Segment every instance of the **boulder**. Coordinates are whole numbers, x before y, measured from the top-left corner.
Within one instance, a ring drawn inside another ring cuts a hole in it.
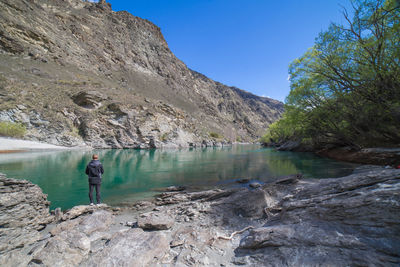
[[[257,182],[253,182],[249,184],[249,187],[253,188],[257,188],[261,187],[261,184]]]
[[[296,174],[287,176],[281,178],[274,182],[277,184],[292,184],[297,183],[301,178],[302,180],[303,176],[302,174]]]
[[[90,235],[95,232],[97,232],[106,231],[114,221],[114,217],[111,212],[104,210],[98,210],[91,214],[91,215],[84,218],[81,222],[79,226],[79,230],[84,233],[88,235]]]
[[[100,209],[112,210],[115,209],[105,204],[101,204],[99,205],[92,205],[94,206],[86,205],[81,205],[75,206],[66,212],[64,214],[62,218],[64,220],[69,220],[73,219],[82,215],[94,213],[93,212]]]
[[[62,232],[69,231],[73,229],[78,229],[79,231],[89,235],[97,231],[106,231],[110,225],[114,222],[114,217],[111,212],[104,210],[96,210],[92,214],[80,217],[73,219],[69,219],[56,225],[50,232],[54,236],[59,234]]]
[[[174,222],[174,218],[170,215],[166,213],[165,213],[149,212],[151,213],[146,213],[141,215],[138,219],[138,227],[147,230],[165,230],[169,229],[173,226]]]
[[[60,233],[56,236],[50,239],[42,250],[41,250],[33,257],[32,261],[33,263],[42,264],[45,266],[78,266],[83,259],[89,254],[90,248],[90,239],[83,233],[76,229],[73,229],[68,231],[64,231]]]
[[[0,255],[9,251],[29,245],[37,241],[40,237],[39,231],[43,229],[46,224],[50,223],[53,219],[49,212],[49,201],[47,201],[47,197],[38,186],[33,184],[30,181],[7,178],[2,174],[0,174]],[[0,257],[0,266],[2,261]]]
[[[250,217],[259,218],[264,216],[264,209],[267,205],[267,201],[265,192],[259,188],[254,189],[249,191],[247,188],[240,191],[228,198],[222,200],[221,204],[227,206],[226,209],[230,209],[236,214],[246,217]]]
[[[73,99],[74,103],[82,107],[89,109],[93,109],[98,108],[102,105],[102,101],[106,100],[107,96],[97,91],[82,91],[72,96],[72,101]]]

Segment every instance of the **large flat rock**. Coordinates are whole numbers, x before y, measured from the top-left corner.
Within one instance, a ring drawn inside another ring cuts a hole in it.
[[[166,252],[169,248],[169,243],[164,235],[158,232],[145,232],[141,229],[137,228],[135,229],[131,229],[119,232],[115,235],[112,238],[102,250],[94,254],[86,261],[80,264],[82,266],[150,266],[161,260]]]
[[[276,212],[271,214],[270,220],[262,227],[254,229],[245,237],[241,241],[238,251],[238,255],[253,254],[258,262],[266,262],[265,266],[280,266],[284,265],[295,266],[314,266],[318,265],[339,266],[359,265],[364,266],[398,266],[400,262],[400,201],[400,170],[386,169],[358,173],[347,177],[335,179],[327,179],[312,181],[303,181],[294,186],[287,187],[286,192],[275,205],[266,208]]]

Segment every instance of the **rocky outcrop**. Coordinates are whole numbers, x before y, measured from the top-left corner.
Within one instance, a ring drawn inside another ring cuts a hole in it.
[[[292,175],[268,184],[261,184],[256,188],[243,188],[210,190],[202,192],[175,191],[161,193],[155,202],[141,202],[123,209],[112,209],[106,205],[96,206],[78,206],[64,213],[59,220],[49,224],[29,247],[14,246],[14,250],[3,250],[0,255],[1,265],[56,266],[150,266],[155,265],[178,266],[230,266],[234,265],[263,266],[398,266],[400,262],[400,228],[398,222],[400,218],[400,170],[370,166],[363,166],[347,177],[327,179],[304,179],[299,175]],[[23,224],[37,225],[28,219]],[[30,231],[37,233],[37,229],[31,226]]]
[[[283,111],[283,104],[276,100],[256,96],[234,87],[230,87],[214,81],[190,69],[173,55],[163,37],[160,29],[149,21],[134,16],[125,11],[115,12],[103,1],[96,3],[78,0],[59,1],[45,0],[27,2],[22,0],[0,0],[0,120],[22,122],[28,129],[26,138],[60,145],[73,146],[85,144],[98,148],[134,148],[200,146],[204,142],[211,145],[239,141],[256,141],[269,124],[279,118]]]
[[[42,238],[40,231],[44,229],[48,223],[52,222],[52,217],[49,213],[49,203],[47,200],[47,196],[43,194],[41,189],[37,186],[27,181],[7,178],[2,174],[0,174],[0,266],[7,266],[18,265],[13,263],[19,263],[20,254],[28,252],[26,250]]]
[[[349,147],[342,147],[340,148],[324,149],[317,152],[319,155],[343,161],[359,163],[366,164],[376,164],[394,166],[400,166],[400,148],[372,148],[356,149]]]
[[[141,228],[145,230],[165,230],[169,229],[173,226],[175,218],[166,213],[159,213],[149,212],[151,213],[146,213],[141,215],[138,219],[137,223],[139,228]]]
[[[82,91],[71,97],[73,98],[74,103],[82,107],[90,109],[97,108],[101,107],[102,101],[106,100],[108,98],[99,92],[95,91],[91,91],[85,92],[87,91]]]
[[[290,265],[288,266],[319,265],[342,266],[349,265],[372,266],[397,266],[400,262],[399,243],[400,226],[395,222],[399,220],[400,202],[400,171],[392,169],[373,170],[375,171],[364,171],[347,177],[336,179],[325,179],[317,181],[302,181],[295,186],[291,186],[284,189],[279,185],[265,186],[266,191],[274,201],[265,208],[269,218],[266,224],[251,231],[249,235],[241,240],[237,253],[251,254],[258,261],[268,262],[267,266]],[[281,193],[276,194],[275,190]]]

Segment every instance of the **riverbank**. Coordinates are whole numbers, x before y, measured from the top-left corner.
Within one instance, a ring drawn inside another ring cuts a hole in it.
[[[386,165],[394,167],[400,166],[400,148],[368,148],[357,150],[351,149],[347,147],[338,147],[340,148],[335,148],[320,150],[315,153],[320,156],[327,157],[333,159],[342,161],[358,163],[365,164]]]
[[[90,147],[84,146],[74,147],[70,147],[60,146],[39,142],[26,140],[16,139],[4,137],[0,137],[0,153],[12,153],[30,151],[40,151],[61,150],[65,150],[82,149],[82,148],[86,149],[90,149]]]
[[[316,180],[303,180],[293,176],[253,188],[242,188],[196,192],[163,192],[152,202],[137,202],[122,208],[114,208],[106,205],[96,206],[77,206],[65,212],[48,213],[48,202],[38,187],[28,182],[1,177],[0,181],[1,225],[0,265],[54,266],[58,264],[65,266],[101,266],[113,264],[124,266],[135,263],[139,266],[157,265],[170,266],[233,266],[237,265],[258,266],[289,266],[320,265],[343,266],[351,265],[374,266],[397,266],[400,262],[399,244],[400,228],[400,170],[365,166],[357,169],[352,175],[340,178]]]
[[[316,148],[309,145],[304,145],[298,141],[289,141],[282,143],[262,144],[262,146],[274,148],[279,151],[306,152],[311,152],[317,155],[341,161],[354,163],[365,164],[379,165],[396,167],[400,165],[400,147],[384,148],[380,147],[370,148],[356,149],[353,147],[336,147]]]

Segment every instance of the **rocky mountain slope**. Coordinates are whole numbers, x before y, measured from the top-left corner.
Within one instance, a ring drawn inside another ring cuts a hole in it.
[[[93,3],[77,0],[0,0],[0,121],[22,122],[28,128],[27,139],[38,140],[54,144],[72,146],[84,144],[100,148],[105,147],[124,148],[201,145],[230,141],[253,141],[261,135],[269,124],[279,118],[283,110],[282,102],[259,96],[216,82],[190,69],[171,52],[159,28],[150,22],[132,15],[124,11],[114,12],[107,2]]]
[[[269,184],[252,184],[249,188],[219,189],[200,192],[164,192],[153,202],[139,202],[131,207],[111,208],[104,204],[97,206],[77,206],[64,213],[59,211],[52,215],[47,212],[48,203],[38,187],[26,181],[11,179],[0,176],[0,197],[1,211],[0,222],[1,228],[0,265],[5,266],[232,266],[240,265],[251,266],[400,266],[400,228],[399,224],[400,214],[400,170],[363,166],[349,176],[334,179],[304,180],[298,175],[293,175]]]

